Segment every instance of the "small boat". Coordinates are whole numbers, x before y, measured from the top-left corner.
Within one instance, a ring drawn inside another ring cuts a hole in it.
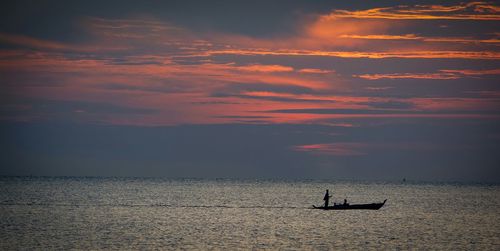
[[[385,204],[386,200],[385,200],[381,203],[361,204],[352,204],[352,205],[347,203],[341,204],[335,204],[332,206],[324,207],[326,206],[317,206],[313,205],[313,209],[333,210],[339,210],[358,209],[377,210],[379,209]]]

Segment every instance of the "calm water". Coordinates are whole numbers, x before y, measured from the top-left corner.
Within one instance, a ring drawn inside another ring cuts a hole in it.
[[[97,178],[28,178],[0,177],[0,250],[23,249],[211,249],[367,249],[500,250],[500,186],[474,185],[345,182],[291,181],[184,180]],[[325,211],[308,209],[313,204],[321,204],[323,193],[329,187],[336,201],[342,201],[346,196],[351,203],[362,203],[388,200],[385,206],[377,211]]]

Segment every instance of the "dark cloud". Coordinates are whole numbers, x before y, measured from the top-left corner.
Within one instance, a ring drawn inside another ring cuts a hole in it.
[[[370,106],[374,108],[387,109],[406,109],[404,110],[410,109],[416,107],[410,102],[392,101],[388,101],[386,102],[363,102],[359,104],[361,104]]]

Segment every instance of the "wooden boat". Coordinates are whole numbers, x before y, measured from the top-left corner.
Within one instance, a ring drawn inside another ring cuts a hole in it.
[[[335,204],[332,206],[325,207],[323,206],[317,206],[313,205],[313,209],[333,210],[341,210],[358,209],[377,210],[379,209],[385,204],[386,200],[385,200],[381,203],[361,204],[352,204],[352,205],[347,203],[343,204]]]

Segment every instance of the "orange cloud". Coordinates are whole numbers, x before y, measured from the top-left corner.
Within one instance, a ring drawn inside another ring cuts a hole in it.
[[[69,84],[50,86],[19,86],[14,88],[15,93],[26,96],[55,99],[87,100],[103,102],[112,99],[115,103],[133,107],[160,108],[179,115],[172,117],[168,112],[142,115],[141,121],[147,121],[155,125],[163,123],[168,124],[196,122],[201,123],[213,123],[236,120],[232,118],[215,117],[225,115],[246,114],[250,116],[262,116],[263,111],[283,109],[316,109],[320,103],[322,108],[341,109],[372,109],[366,103],[391,101],[385,98],[321,95],[321,90],[336,90],[333,86],[327,82],[328,78],[312,79],[297,71],[247,71],[232,63],[226,64],[216,64],[212,63],[188,65],[177,64],[166,57],[155,55],[134,56],[130,58],[125,57],[116,64],[110,59],[93,60],[89,59],[67,58],[58,53],[43,53],[11,51],[3,51],[0,55],[9,60],[0,60],[0,68],[3,72],[11,70],[24,71],[32,76],[52,74],[62,81]],[[323,118],[414,117],[474,117],[483,118],[488,115],[474,114],[309,114],[273,114],[263,113],[270,118],[259,119],[271,123],[293,123],[313,121]],[[244,91],[225,97],[208,97],[211,92],[232,83],[252,83],[296,85],[314,89],[317,94],[298,94],[267,91]],[[475,108],[482,110],[498,107],[498,102],[479,100],[416,100],[395,100],[413,103],[421,112],[430,111],[448,110],[454,107],[461,107],[468,110]],[[498,68],[491,70],[443,70],[437,73],[452,76],[476,76],[482,74],[499,74]],[[99,89],[98,83],[121,83],[118,88]],[[274,65],[258,65],[252,64],[246,66],[261,68],[287,68]],[[452,106],[443,106],[439,104],[452,104]],[[202,102],[209,105],[195,105]]]
[[[0,41],[16,44],[27,47],[54,50],[69,50],[85,52],[100,50],[127,50],[132,52],[136,49],[152,54],[166,54],[172,57],[209,57],[222,54],[243,55],[307,56],[339,57],[344,58],[370,58],[374,59],[393,58],[453,58],[476,59],[499,59],[500,55],[497,51],[465,50],[438,50],[406,48],[401,47],[396,50],[380,51],[362,40],[392,40],[438,42],[450,42],[474,44],[481,43],[496,44],[499,40],[495,38],[489,39],[459,38],[431,38],[418,36],[414,34],[397,35],[373,34],[379,32],[385,32],[396,24],[387,21],[373,20],[356,20],[341,18],[332,18],[330,14],[317,17],[313,22],[309,22],[303,25],[296,36],[268,39],[258,39],[240,35],[211,33],[195,33],[168,23],[152,20],[87,18],[84,22],[90,33],[98,36],[94,39],[96,45],[73,45],[16,35],[0,34]],[[249,66],[240,70],[257,71],[290,71],[290,68]],[[345,50],[346,47],[359,47],[360,51],[352,50]],[[334,49],[340,46],[343,50]],[[482,4],[477,6],[486,7]]]
[[[494,75],[500,74],[500,69],[482,70],[470,70],[467,69],[463,70],[441,70],[437,73],[403,73],[381,74],[368,74],[354,75],[354,77],[357,77],[370,80],[387,79],[427,79],[446,80],[463,78],[469,76]]]
[[[500,43],[500,40],[495,38],[496,39],[483,39],[463,38],[457,38],[449,37],[451,38],[442,37],[432,38],[428,37],[430,38],[422,38],[422,41],[429,42],[445,42],[464,43],[471,43],[475,44],[478,43],[493,44]]]
[[[353,35],[343,34],[338,37],[343,38],[347,38],[362,39],[366,39],[385,40],[417,40],[422,38],[415,35],[416,34],[395,35],[381,35],[383,34],[375,35]]]
[[[455,74],[459,74],[468,76],[487,75],[496,75],[500,74],[500,69],[481,70],[463,69],[465,70],[439,70],[442,72]]]
[[[471,38],[449,37],[426,37],[416,36],[415,34],[395,35],[385,35],[381,34],[375,35],[352,35],[344,34],[339,36],[341,38],[361,39],[376,40],[418,40],[426,42],[442,42],[465,43],[482,43],[491,44],[500,43],[500,39],[475,39]]]
[[[369,58],[373,59],[394,58],[425,58],[429,59],[436,58],[465,59],[484,59],[495,60],[500,59],[500,53],[495,51],[434,51],[430,50],[414,51],[399,51],[377,52],[345,51],[306,50],[285,50],[247,49],[231,49],[227,50],[215,50],[207,51],[195,56],[227,55],[243,55],[250,56],[261,55],[284,56],[314,56],[329,57],[352,58]]]
[[[286,66],[254,64],[239,66],[232,63],[226,64],[207,63],[203,64],[177,64],[166,57],[145,55],[141,56],[123,57],[116,63],[113,58],[92,59],[67,58],[61,53],[44,53],[28,51],[1,51],[0,56],[0,72],[16,71],[36,80],[38,76],[52,76],[64,84],[46,85],[19,84],[10,86],[6,90],[9,94],[35,98],[57,100],[75,100],[101,102],[111,102],[115,105],[125,105],[129,107],[151,108],[158,109],[158,113],[129,116],[118,114],[103,119],[105,123],[163,125],[183,123],[214,123],[233,122],[237,119],[220,117],[225,115],[244,114],[251,116],[262,116],[259,112],[249,113],[249,111],[267,110],[271,107],[289,108],[308,107],[307,102],[316,102],[319,98],[311,96],[290,95],[286,96],[279,93],[251,92],[240,93],[252,97],[269,97],[269,99],[250,99],[239,97],[210,97],[210,93],[227,85],[238,83],[256,83],[293,86],[304,86],[309,89],[324,88],[332,86],[323,79],[312,79],[294,71]],[[324,118],[324,115],[304,114],[305,115],[277,114],[259,120],[271,123],[295,123]],[[295,100],[302,98],[301,104],[293,104]],[[102,86],[104,82],[112,85]],[[204,101],[205,105],[196,105]],[[77,113],[81,117],[87,114]]]
[[[442,80],[457,79],[461,77],[451,73],[395,73],[393,74],[367,74],[355,75],[353,76],[357,77],[370,80],[387,79],[437,79]]]
[[[500,100],[493,98],[412,98],[411,101],[417,109],[430,112],[440,111],[442,112],[446,112],[461,111],[459,112],[468,111],[474,112],[481,111],[498,111],[498,107],[500,107]]]
[[[333,70],[313,69],[315,68],[303,68],[305,69],[301,69],[297,72],[303,73],[318,74],[322,74],[335,73],[335,71]]]
[[[358,143],[353,143],[343,142],[341,143],[318,144],[300,145],[291,147],[295,151],[312,153],[313,154],[321,155],[344,156],[355,156],[362,155],[366,154],[360,150],[367,145],[366,144]]]
[[[255,57],[247,64],[235,63],[239,56],[248,56],[305,57],[365,58],[374,59],[396,58],[425,59],[443,58],[450,59],[499,60],[499,51],[484,51],[471,46],[478,42],[497,45],[498,39],[450,38],[431,38],[418,36],[414,34],[386,35],[387,31],[395,26],[401,27],[405,24],[372,17],[377,15],[410,16],[449,16],[460,17],[458,12],[470,12],[483,18],[496,14],[497,9],[485,3],[449,6],[432,5],[428,6],[381,8],[363,12],[355,19],[344,11],[335,11],[329,15],[318,16],[310,22],[303,23],[294,35],[268,38],[259,38],[240,35],[209,32],[193,32],[171,24],[150,19],[143,20],[87,18],[84,22],[92,42],[84,45],[63,43],[18,35],[0,34],[0,42],[17,45],[25,50],[0,50],[0,72],[14,72],[34,79],[38,82],[53,81],[59,83],[49,86],[28,85],[21,81],[4,89],[9,93],[20,96],[68,100],[87,100],[99,102],[110,102],[131,107],[158,109],[158,113],[135,115],[131,117],[115,115],[105,119],[112,123],[157,125],[187,123],[228,123],[232,122],[255,123],[324,123],[324,119],[341,118],[435,117],[440,118],[489,118],[495,114],[454,114],[452,107],[439,104],[443,102],[472,111],[474,107],[484,110],[498,105],[497,101],[459,100],[395,100],[413,104],[420,113],[416,114],[410,109],[400,111],[396,114],[351,114],[269,113],[264,111],[294,109],[365,109],[371,113],[369,102],[387,102],[391,100],[382,98],[350,96],[335,96],[331,93],[351,93],[357,89],[343,83],[342,74],[332,74],[334,70],[316,69],[317,65],[290,66],[293,62],[265,64],[259,61],[261,57]],[[356,77],[367,79],[449,79],[498,74],[498,69],[488,70],[443,70],[427,73],[360,74]],[[416,47],[377,47],[370,40],[386,40],[467,43],[443,50],[436,50],[435,44]],[[306,151],[333,153],[344,153],[338,145],[320,145],[297,148]],[[126,54],[100,53],[100,51],[127,49]],[[427,111],[450,111],[449,114],[423,114]],[[392,87],[366,87],[368,91],[384,90]],[[230,90],[224,95],[214,95],[222,90]],[[255,89],[245,87],[256,83],[260,86]],[[234,55],[234,57],[215,57],[220,55]],[[295,87],[302,87],[294,94]],[[83,116],[83,112],[75,112]]]
[[[403,5],[392,7],[375,8],[371,9],[354,11],[342,10],[336,10],[329,14],[328,18],[332,19],[345,18],[368,19],[397,19],[402,20],[407,19],[416,20],[414,19],[441,20],[500,20],[500,8],[493,4],[485,2],[471,2],[469,3],[462,3],[458,5],[447,6],[439,5],[417,5],[411,6]]]
[[[209,63],[195,64],[176,64],[167,56],[139,56],[124,57],[118,62],[114,63],[113,58],[92,59],[68,58],[58,53],[26,52],[4,53],[8,60],[0,60],[0,67],[4,70],[17,70],[37,72],[69,72],[91,73],[95,76],[117,74],[125,76],[168,78],[172,81],[190,82],[206,86],[218,87],[222,83],[234,82],[239,83],[261,83],[295,85],[311,88],[324,88],[332,85],[321,79],[314,79],[295,73],[293,68],[287,66],[254,64],[238,66],[232,63],[220,64]],[[220,84],[213,85],[216,81]]]
[[[302,36],[306,38],[305,41],[317,48],[321,46],[327,48],[333,45],[347,46],[352,47],[360,44],[363,42],[357,41],[337,39],[343,34],[371,34],[381,32],[385,32],[392,25],[386,21],[368,20],[338,19],[332,19],[327,15],[321,15],[313,22],[308,24],[304,29],[304,33]]]
[[[268,65],[254,64],[250,64],[252,65],[240,66],[234,68],[237,69],[241,71],[258,72],[264,72],[268,73],[275,72],[290,72],[295,71],[293,67],[284,66],[280,65]]]

